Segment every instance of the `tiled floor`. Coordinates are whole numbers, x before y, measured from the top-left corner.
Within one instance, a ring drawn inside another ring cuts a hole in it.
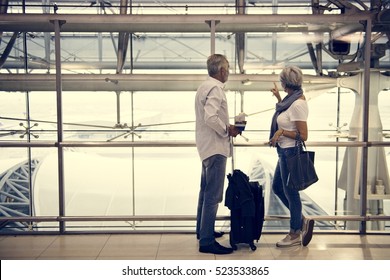
[[[62,260],[72,259],[79,260],[83,259],[92,260],[168,260],[176,259],[183,260],[291,260],[390,260],[390,235],[378,235],[320,234],[314,235],[312,241],[308,247],[276,248],[274,243],[285,236],[281,234],[263,234],[255,251],[250,250],[249,245],[239,244],[238,250],[229,255],[218,255],[199,253],[197,241],[194,234],[168,234],[95,234],[73,235],[15,236],[0,236],[0,259],[5,260],[19,259]],[[226,235],[218,240],[222,245],[229,246],[229,237]]]

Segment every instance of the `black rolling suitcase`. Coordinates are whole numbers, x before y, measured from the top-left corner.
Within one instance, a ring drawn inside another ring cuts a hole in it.
[[[247,243],[253,251],[257,249],[254,244],[254,240],[258,241],[261,235],[264,221],[264,199],[262,186],[260,186],[258,182],[249,182],[249,178],[246,174],[239,170],[235,169],[232,174],[228,174],[227,177],[229,182],[225,197],[225,205],[231,210],[230,221],[230,243],[233,249],[237,250],[237,244],[242,243]]]

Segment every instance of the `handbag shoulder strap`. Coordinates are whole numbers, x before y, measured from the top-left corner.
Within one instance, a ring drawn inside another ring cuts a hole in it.
[[[301,148],[302,150],[306,150],[306,146],[304,141],[302,139],[298,130],[296,133],[295,141],[296,139],[296,146]]]

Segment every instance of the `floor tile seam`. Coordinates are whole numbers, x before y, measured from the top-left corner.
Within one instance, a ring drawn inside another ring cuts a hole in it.
[[[68,246],[66,246],[62,249],[60,249],[60,252],[55,254],[54,254],[48,250],[51,250],[56,251],[58,245],[54,244],[58,241],[58,242],[61,242],[60,238],[61,239],[68,242],[68,243],[73,241],[74,235],[56,235],[56,237],[41,253],[37,258],[38,259],[43,258],[41,259],[53,258],[64,259],[73,258],[73,257],[77,259],[77,258],[81,256],[90,259],[96,259],[102,249],[98,250],[98,253],[94,252],[93,253],[91,249],[91,253],[85,255],[76,253],[76,255],[72,255],[74,250],[78,251],[79,249],[75,249],[72,245]],[[94,247],[94,248],[99,247],[100,243],[94,242],[90,245]],[[66,254],[65,257],[62,253],[65,251],[72,251],[72,254]],[[104,243],[106,243],[108,239],[108,237],[107,237]]]
[[[159,252],[161,248],[160,249],[161,242],[163,235],[164,234],[160,234],[160,236],[157,246],[156,251],[154,257],[155,260],[159,259],[158,258]]]
[[[269,242],[264,242],[267,246],[268,250],[270,251],[271,255],[273,258],[273,260],[276,260],[277,259],[275,253],[276,252],[277,252],[276,241],[267,241]]]
[[[109,234],[106,239],[104,243],[101,247],[98,253],[95,258],[95,260],[99,258],[102,252],[106,246],[108,242],[112,235],[113,234]]]
[[[346,252],[346,248],[329,248],[327,251],[330,253],[333,258],[338,259],[341,257],[343,259],[349,259],[343,257],[347,255],[351,255],[354,257],[353,260],[374,260],[373,256],[366,256],[368,255],[364,252],[370,249],[358,248],[351,248],[353,249],[350,249],[354,251],[352,255],[350,252]],[[355,252],[359,250],[360,249],[359,253],[361,254],[359,255]],[[340,251],[344,253],[340,254]],[[354,258],[357,257],[359,258]]]
[[[51,243],[47,245],[35,259],[38,259],[43,256],[46,251],[48,251],[51,246],[53,246],[53,244],[57,241],[55,240],[59,239],[59,235],[56,235],[54,239],[50,242]]]

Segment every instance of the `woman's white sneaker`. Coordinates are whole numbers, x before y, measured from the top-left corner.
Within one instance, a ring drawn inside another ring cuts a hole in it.
[[[289,233],[285,238],[278,242],[276,244],[277,247],[286,247],[297,246],[301,245],[301,235],[299,234],[293,234]]]

